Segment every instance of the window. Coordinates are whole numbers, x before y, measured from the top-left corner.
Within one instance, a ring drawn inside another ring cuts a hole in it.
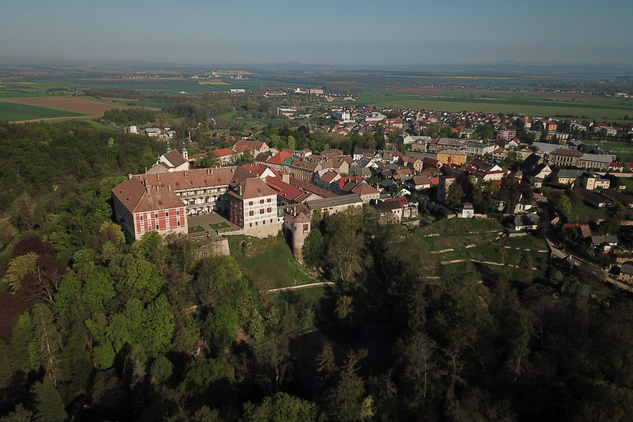
[[[177,224],[178,227],[182,226],[181,225],[180,221],[178,221]]]
[[[249,201],[249,205],[252,206],[253,205],[253,201]]]
[[[249,223],[249,227],[252,227],[253,226],[252,223]]]
[[[269,204],[271,202],[271,198],[268,198],[267,201]]]
[[[265,212],[263,208],[261,209],[260,210],[260,214],[264,214],[264,212]]]
[[[165,211],[165,217],[168,217],[169,216],[169,212],[167,211]]]
[[[263,225],[267,224],[266,223],[264,219],[263,221]]]
[[[177,216],[181,215],[180,214],[180,210],[177,210],[176,213]]]
[[[258,226],[258,222],[255,222],[255,225]]]
[[[270,219],[271,224],[273,221],[273,219]]]
[[[273,208],[268,207],[270,208],[267,208],[267,212],[270,213],[272,209]]]
[[[159,228],[159,226],[157,223],[156,225],[156,229],[158,232]]]
[[[140,221],[143,221],[143,217],[141,214],[140,219]]]
[[[254,215],[254,211],[249,211],[249,216],[253,216]]]
[[[261,201],[260,199],[260,204],[263,204],[264,202],[263,198]]]

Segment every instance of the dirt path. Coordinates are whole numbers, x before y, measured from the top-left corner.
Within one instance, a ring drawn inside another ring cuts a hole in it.
[[[335,286],[336,284],[332,282],[318,282],[316,283],[306,284],[287,287],[267,290],[260,292],[268,294],[289,291],[304,289],[308,288],[326,286]]]

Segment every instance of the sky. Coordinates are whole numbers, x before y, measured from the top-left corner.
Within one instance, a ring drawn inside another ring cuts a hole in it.
[[[0,63],[47,64],[113,64],[239,65],[297,62],[316,65],[373,66],[487,63],[506,60],[581,63],[633,64],[633,0],[533,0],[529,1],[465,0],[404,0],[399,2],[346,0],[240,0],[220,2],[213,0],[126,0],[20,0],[4,2],[0,9]]]

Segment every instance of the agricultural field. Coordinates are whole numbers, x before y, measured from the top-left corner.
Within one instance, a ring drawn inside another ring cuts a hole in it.
[[[361,104],[385,107],[397,107],[419,109],[429,109],[449,111],[462,111],[524,114],[534,116],[545,116],[579,118],[591,118],[599,120],[624,120],[624,116],[633,116],[633,102],[622,106],[619,101],[578,95],[576,101],[566,97],[554,100],[533,94],[511,93],[505,91],[466,89],[461,89],[457,91],[450,91],[445,87],[413,87],[409,90],[419,90],[420,93],[407,92],[405,88],[383,87],[384,88],[367,91],[360,96],[357,102]]]
[[[131,108],[127,105],[118,105],[101,102],[83,97],[49,96],[40,97],[4,98],[0,99],[0,120],[19,121],[41,119],[50,119],[87,116],[96,117],[101,117],[105,111],[115,107],[122,108]]]
[[[54,108],[49,108],[38,106],[0,100],[0,121],[6,121],[17,122],[31,120],[70,118],[82,117],[87,116],[87,113],[63,110]]]

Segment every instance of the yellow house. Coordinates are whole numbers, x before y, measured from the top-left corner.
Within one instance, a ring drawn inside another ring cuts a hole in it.
[[[437,153],[437,160],[441,162],[442,164],[446,165],[453,164],[458,165],[462,165],[466,163],[467,154],[461,151],[451,150],[445,150]]]

